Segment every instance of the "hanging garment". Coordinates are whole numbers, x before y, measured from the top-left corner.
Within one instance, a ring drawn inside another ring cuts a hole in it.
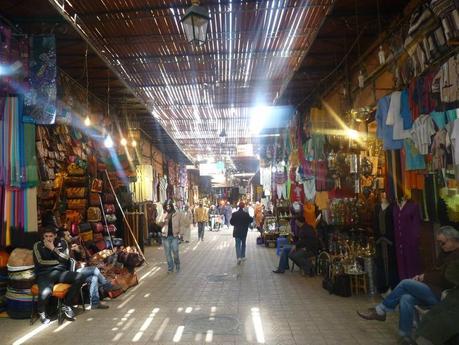
[[[57,75],[56,52],[56,41],[54,36],[39,35],[30,37],[31,53],[29,65],[30,75],[30,91],[26,95],[26,104],[25,113],[34,119],[37,124],[54,124],[56,115],[56,104],[57,92],[56,81]]]
[[[428,115],[421,115],[413,124],[411,131],[411,137],[414,143],[420,154],[425,155],[429,153],[429,149],[431,145],[431,136],[435,134],[435,130],[432,118]]]
[[[407,170],[421,170],[426,168],[425,160],[424,156],[420,154],[415,146],[413,141],[410,139],[405,139],[404,142],[405,164],[406,171]]]
[[[380,204],[375,207],[374,227],[374,232],[376,248],[375,262],[376,266],[377,287],[379,292],[385,292],[389,288],[394,289],[399,281],[397,267],[394,233],[393,214],[393,205],[389,205],[384,209]]]
[[[328,170],[327,165],[327,161],[317,161],[316,164],[316,190],[318,191],[322,191],[327,190],[327,174]]]
[[[320,191],[322,192],[317,192],[315,198],[315,203],[319,209],[320,210],[324,210],[329,208],[329,204],[330,202],[329,197],[329,193],[326,191]]]
[[[393,125],[386,125],[389,108],[391,97],[389,96],[385,96],[378,101],[376,114],[377,128],[377,137],[383,140],[383,144],[384,150],[392,150],[401,149],[403,144],[403,140],[394,140],[393,133]]]
[[[411,278],[421,273],[421,263],[419,250],[420,244],[421,212],[419,205],[411,201],[407,201],[401,208],[398,204],[393,206],[394,236],[396,248],[398,273],[400,280]]]
[[[294,202],[298,202],[303,203],[305,198],[304,189],[303,185],[298,183],[293,182],[291,185],[290,190],[290,199],[292,203]]]
[[[307,202],[309,203],[305,203],[303,209],[304,217],[306,221],[306,223],[315,228],[316,226],[316,208],[314,204],[315,203],[311,203]]]
[[[432,141],[431,151],[432,153],[432,167],[436,170],[440,170],[446,168],[446,157],[447,147],[450,146],[447,142],[449,140],[446,129],[444,128],[436,133]]]
[[[313,176],[312,178],[304,180],[303,181],[303,186],[304,190],[305,198],[307,201],[313,201],[315,197],[316,194],[315,179]]]

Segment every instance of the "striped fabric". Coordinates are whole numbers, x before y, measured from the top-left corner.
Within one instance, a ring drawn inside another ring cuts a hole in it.
[[[38,176],[35,143],[35,125],[23,117],[23,97],[5,97],[0,124],[0,245],[11,245],[11,231],[38,231],[37,208],[37,192],[36,188],[39,182]]]

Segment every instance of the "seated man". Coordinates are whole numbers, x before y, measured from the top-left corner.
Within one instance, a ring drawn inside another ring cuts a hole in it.
[[[310,258],[316,256],[319,248],[319,242],[313,228],[305,222],[304,216],[298,215],[295,219],[295,224],[297,227],[298,238],[294,240],[293,246],[290,245],[284,246],[280,256],[278,268],[272,272],[277,273],[284,273],[285,269],[289,268],[288,260],[289,258],[302,269],[305,274],[313,275],[312,267]]]
[[[357,312],[359,316],[367,320],[372,320],[385,321],[387,312],[393,311],[400,304],[400,313],[399,330],[401,337],[401,344],[413,344],[411,337],[414,315],[415,305],[428,306],[432,306],[440,303],[440,295],[443,290],[452,288],[457,282],[451,279],[451,275],[445,273],[451,271],[452,267],[457,267],[459,260],[459,231],[450,226],[445,226],[439,229],[437,240],[441,247],[442,252],[438,260],[438,265],[432,269],[428,270],[423,274],[416,276],[412,279],[406,279],[400,282],[395,288],[381,303],[365,312]]]
[[[62,230],[59,233],[59,237],[64,240],[71,249],[70,254],[78,263],[76,271],[83,275],[85,282],[89,284],[90,304],[92,309],[109,309],[108,305],[101,303],[100,299],[99,288],[100,286],[105,292],[121,289],[121,287],[114,285],[105,278],[97,267],[91,266],[86,266],[86,261],[85,263],[86,256],[83,248],[77,244],[72,242],[72,238],[69,232],[70,231]]]
[[[447,272],[444,273],[447,279],[455,283],[456,288],[450,290],[444,299],[430,310],[427,313],[422,319],[416,331],[416,341],[412,344],[426,345],[459,344],[459,286],[459,260],[453,265],[449,265],[455,267],[449,267]]]
[[[50,321],[46,315],[46,306],[50,296],[52,295],[53,288],[56,283],[64,283],[71,284],[71,287],[67,293],[63,303],[63,310],[67,319],[73,321],[75,316],[71,306],[74,299],[79,293],[80,288],[84,281],[84,276],[77,272],[73,272],[69,271],[70,257],[66,241],[56,239],[56,228],[49,225],[43,229],[43,240],[35,243],[33,249],[33,256],[35,264],[36,278],[37,283],[40,292],[38,300],[38,309],[40,321],[47,325]]]

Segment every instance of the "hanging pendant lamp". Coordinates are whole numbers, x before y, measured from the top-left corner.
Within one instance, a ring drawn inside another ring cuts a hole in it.
[[[186,37],[187,41],[197,45],[203,45],[206,41],[207,32],[210,18],[207,9],[203,7],[199,6],[199,0],[192,0],[192,6],[187,9],[184,15],[181,20]]]

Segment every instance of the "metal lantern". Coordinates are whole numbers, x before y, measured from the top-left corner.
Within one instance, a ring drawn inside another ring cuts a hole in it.
[[[187,9],[185,14],[181,20],[185,33],[188,43],[194,43],[198,45],[204,44],[206,40],[207,31],[210,18],[208,15],[208,11],[204,8],[199,6],[199,1],[192,1],[192,6]]]

